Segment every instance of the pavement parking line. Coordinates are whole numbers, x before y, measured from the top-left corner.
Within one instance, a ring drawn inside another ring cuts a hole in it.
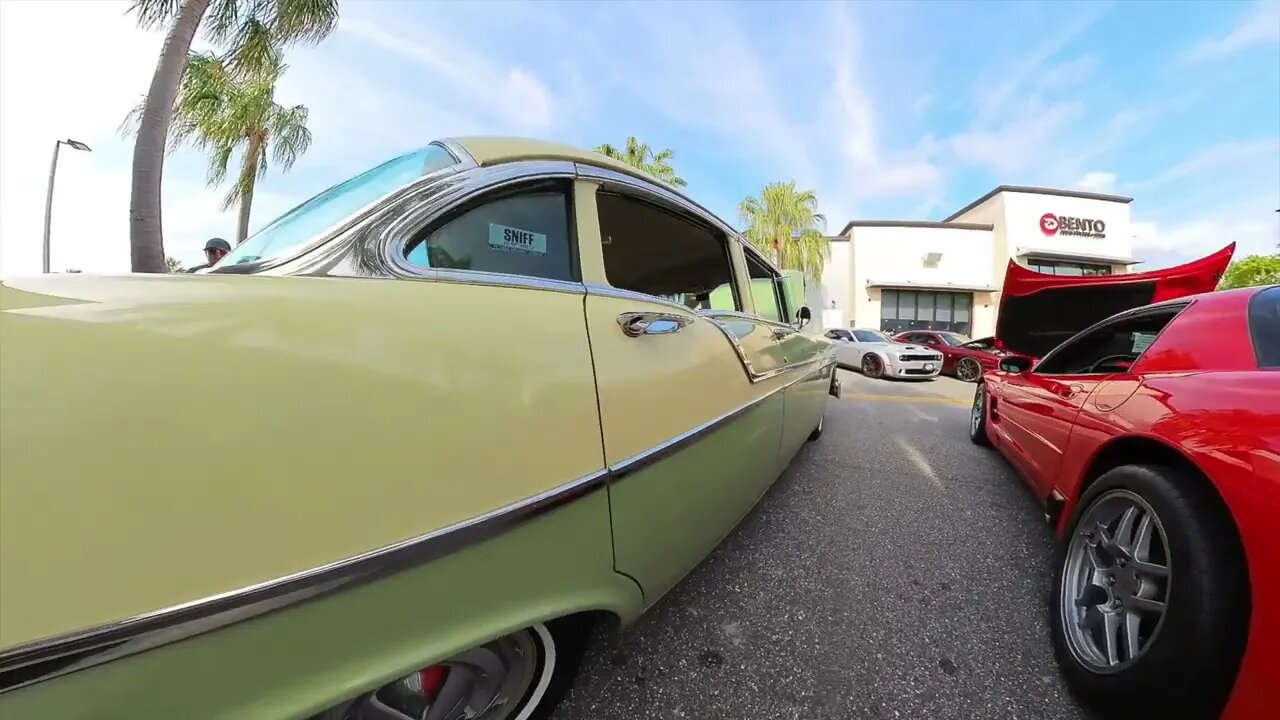
[[[942,483],[926,458],[920,451],[899,437],[895,437],[895,442],[907,457],[908,459],[933,486],[939,490],[943,489]]]
[[[844,392],[841,399],[915,403],[919,402],[926,403],[945,404],[959,406],[967,406],[971,404],[970,400],[932,396],[916,396],[888,395],[864,393],[854,393]]]

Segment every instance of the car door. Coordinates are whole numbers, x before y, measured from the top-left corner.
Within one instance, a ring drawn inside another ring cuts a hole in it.
[[[1004,437],[1016,464],[1030,480],[1036,490],[1048,486],[1058,469],[1076,418],[1091,392],[1108,378],[1110,374],[1095,374],[1075,375],[1029,371],[1010,375],[1000,386],[997,429]]]
[[[636,579],[651,603],[687,573],[736,525],[774,479],[784,416],[786,375],[781,370],[781,354],[770,323],[752,317],[745,279],[731,253],[732,238],[715,221],[673,194],[629,177],[589,168],[577,186],[578,236],[587,291],[585,313],[596,377],[605,462],[610,469],[609,487],[616,569]]]
[[[834,368],[818,363],[831,352],[828,344],[801,332],[799,327],[787,322],[771,321],[770,328],[781,352],[781,366],[789,373],[799,374],[786,390],[784,417],[777,461],[779,473],[785,467],[813,430],[824,408]],[[785,292],[782,275],[768,265],[752,247],[740,246],[753,292],[752,297],[757,317],[765,321],[774,318],[797,318],[799,309],[789,308],[789,293]]]
[[[1180,306],[1165,305],[1154,308],[1145,308],[1118,315],[1078,335],[1051,352],[1030,371],[1006,374],[1004,382],[997,384],[999,395],[996,402],[997,430],[1019,465],[1040,495],[1046,495],[1053,486],[1081,410],[1100,387],[1126,378],[1128,370]],[[1102,411],[1116,403],[1112,401],[1094,404]],[[1114,386],[1109,393],[1119,398],[1120,386]]]

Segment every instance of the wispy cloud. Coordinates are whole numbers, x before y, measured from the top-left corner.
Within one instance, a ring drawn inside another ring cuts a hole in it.
[[[1231,141],[1211,146],[1174,165],[1155,176],[1132,184],[1133,189],[1152,189],[1180,179],[1203,175],[1215,170],[1236,168],[1242,165],[1261,165],[1275,170],[1275,174],[1280,178],[1280,139],[1273,138],[1250,141]]]
[[[1091,171],[1083,176],[1073,185],[1079,189],[1096,192],[1109,192],[1114,190],[1117,182],[1117,174],[1109,172]]]
[[[1192,47],[1183,60],[1194,63],[1218,59],[1255,46],[1280,44],[1280,2],[1273,0],[1264,0],[1254,4],[1241,18],[1239,22],[1225,35],[1205,39]]]
[[[994,67],[980,79],[974,94],[978,124],[985,124],[995,120],[1008,109],[1008,104],[1015,103],[1038,78],[1043,82],[1045,67],[1053,58],[1101,19],[1111,8],[1111,3],[1092,3],[1077,7],[1079,11],[1068,14],[1062,23],[1053,27],[1051,32],[1028,34],[1024,54]],[[1065,78],[1080,72],[1081,67],[1069,65],[1049,72]],[[1089,61],[1072,61],[1080,64]]]
[[[474,107],[490,113],[507,126],[531,133],[545,133],[553,124],[557,111],[552,94],[539,76],[524,67],[500,65],[471,51],[466,44],[455,42],[438,33],[424,39],[419,32],[411,39],[392,32],[371,21],[363,19],[349,19],[341,23],[340,30],[365,39],[388,51],[412,60],[420,65],[435,79],[448,85],[453,91],[470,100]]]

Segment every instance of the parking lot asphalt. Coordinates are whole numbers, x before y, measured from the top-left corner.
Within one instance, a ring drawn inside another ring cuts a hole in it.
[[[1053,662],[1047,625],[1047,589],[1051,579],[1052,536],[1031,496],[994,452],[971,445],[966,436],[967,409],[973,386],[947,378],[921,383],[869,380],[841,370],[845,398],[829,403],[823,437],[807,446],[756,508],[707,560],[630,628],[593,639],[572,692],[553,717],[558,720],[689,718],[699,720],[752,718],[839,719],[1072,719],[1089,717],[1068,694]]]

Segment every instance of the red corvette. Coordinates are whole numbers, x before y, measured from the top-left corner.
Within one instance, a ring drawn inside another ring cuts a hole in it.
[[[1055,657],[1075,694],[1105,712],[1129,718],[1258,720],[1280,718],[1280,398],[1280,286],[1211,292],[1229,261],[1233,246],[1200,261],[1168,270],[1133,275],[1063,278],[1010,266],[996,334],[1010,350],[1043,359],[1036,363],[1011,354],[980,380],[972,406],[970,436],[975,443],[994,446],[1032,488],[1061,539],[1050,601]]]
[[[933,330],[913,330],[900,333],[894,337],[897,341],[925,345],[942,353],[944,359],[941,374],[953,376],[965,382],[977,382],[985,371],[997,369],[999,359],[1004,353],[995,347],[994,338],[984,338],[972,340],[965,336],[950,332]]]

